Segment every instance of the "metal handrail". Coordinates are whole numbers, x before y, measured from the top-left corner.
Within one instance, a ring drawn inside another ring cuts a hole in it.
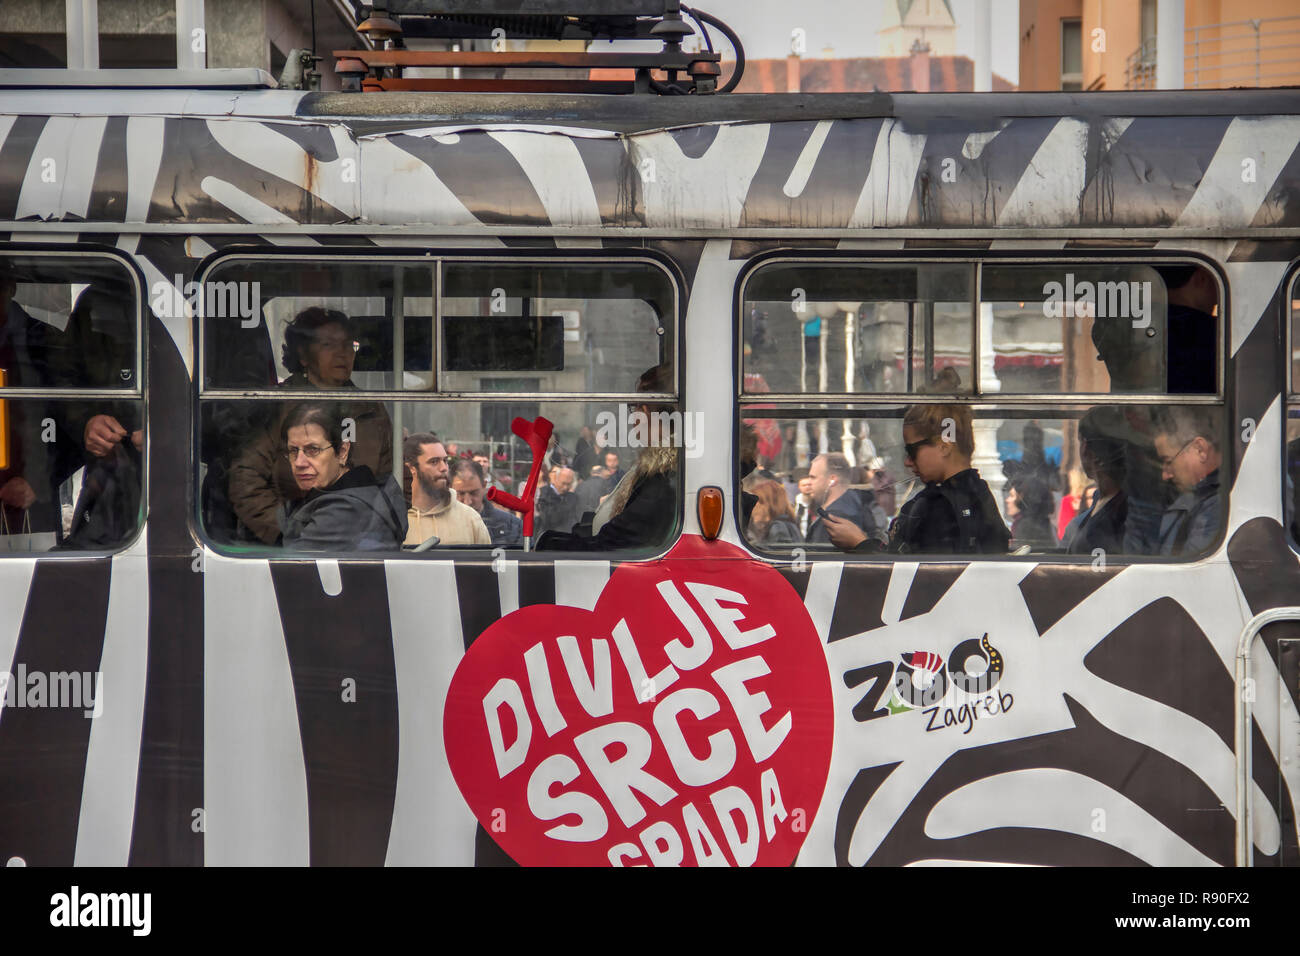
[[[1195,89],[1220,84],[1260,86],[1264,81],[1292,74],[1290,70],[1261,70],[1262,66],[1270,64],[1292,64],[1300,60],[1300,42],[1293,38],[1300,36],[1300,15],[1205,24],[1187,28],[1184,34],[1184,55],[1190,77],[1188,88]],[[1156,39],[1154,35],[1144,40],[1126,60],[1124,79],[1126,89],[1150,89],[1154,80]],[[1278,58],[1265,57],[1264,53],[1280,53]],[[1242,58],[1232,62],[1221,62],[1226,58]]]
[[[1282,621],[1300,621],[1300,607],[1288,606],[1264,611],[1252,617],[1242,630],[1237,647],[1234,682],[1237,701],[1234,723],[1234,746],[1236,766],[1236,838],[1235,861],[1237,866],[1253,866],[1253,844],[1250,809],[1253,778],[1250,741],[1253,714],[1252,701],[1244,692],[1249,673],[1251,647],[1265,626]]]

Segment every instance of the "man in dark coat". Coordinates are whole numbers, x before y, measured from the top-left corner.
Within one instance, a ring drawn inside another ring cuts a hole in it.
[[[827,522],[815,513],[820,507],[833,516],[850,521],[878,544],[883,545],[887,540],[884,515],[875,503],[874,493],[869,490],[851,488],[852,468],[843,454],[831,453],[817,456],[810,466],[809,474],[812,484],[811,496],[813,512],[805,541],[810,544],[832,544]]]
[[[522,547],[522,521],[519,517],[488,502],[485,497],[485,477],[481,467],[475,460],[458,459],[451,475],[451,487],[460,502],[478,512],[488,532],[494,547]]]

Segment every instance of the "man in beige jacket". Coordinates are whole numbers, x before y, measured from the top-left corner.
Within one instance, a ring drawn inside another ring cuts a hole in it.
[[[436,435],[427,432],[410,435],[403,443],[404,464],[411,475],[411,507],[408,511],[408,531],[404,544],[417,545],[436,535],[442,545],[472,545],[490,547],[491,540],[485,524],[476,510],[459,502],[450,489],[449,468],[446,450]]]

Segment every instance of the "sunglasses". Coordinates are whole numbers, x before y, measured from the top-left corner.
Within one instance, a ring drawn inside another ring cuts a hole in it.
[[[920,448],[930,444],[935,440],[931,437],[919,441],[908,443],[904,443],[905,457],[907,459],[915,460],[918,452]]]

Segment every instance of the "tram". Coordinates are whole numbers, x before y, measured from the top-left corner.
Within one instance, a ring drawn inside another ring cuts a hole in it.
[[[1293,90],[1064,94],[712,95],[716,60],[672,60],[696,93],[675,96],[642,65],[626,93],[416,89],[391,49],[345,65],[364,92],[279,89],[249,71],[215,71],[199,86],[106,71],[95,88],[0,74],[0,286],[6,320],[0,548],[0,859],[43,865],[1282,865],[1300,862],[1300,582],[1294,502],[1300,396],[1293,340],[1300,303],[1300,101]],[[665,475],[650,521],[623,538],[538,533],[516,544],[427,540],[421,550],[297,546],[263,523],[239,476],[263,433],[267,492],[290,443],[288,404],[341,407],[358,437],[291,454],[352,452],[411,501],[424,479],[406,449],[482,454],[500,492],[549,483],[586,448],[614,452],[634,480]],[[893,524],[911,493],[904,416],[932,404],[970,413],[971,459],[1013,535],[1006,553],[940,553],[759,538],[746,499],[755,486],[838,469]],[[1191,456],[1214,519],[1171,549],[1130,543],[1072,552],[1057,511],[1096,409],[1128,431],[1109,439],[1149,450],[1157,412],[1204,423],[1176,453],[1161,451],[1147,519],[1161,524]],[[335,319],[340,341],[296,340],[311,309]],[[545,420],[555,440],[532,449],[517,430]],[[662,416],[661,443],[637,434],[635,415]],[[1025,521],[1050,506],[1044,534]]]

